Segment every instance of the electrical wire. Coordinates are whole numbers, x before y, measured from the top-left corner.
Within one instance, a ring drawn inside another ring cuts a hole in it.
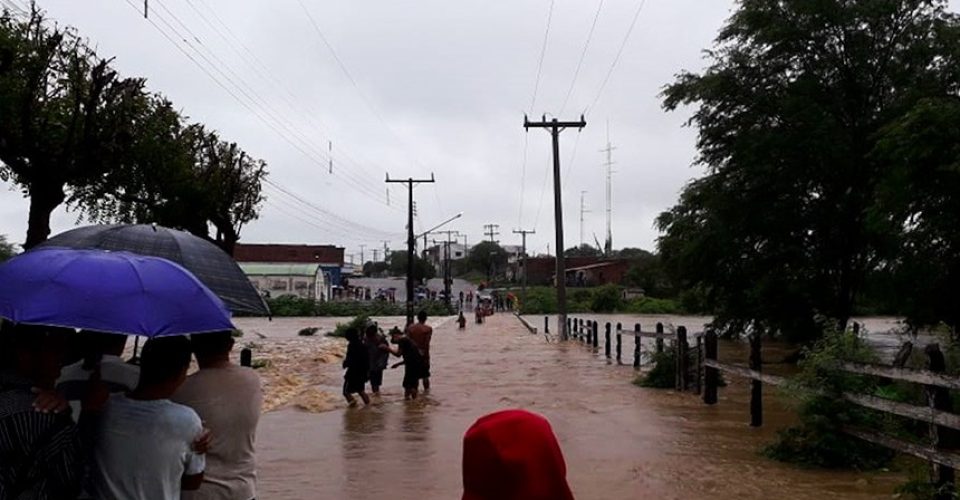
[[[541,80],[543,63],[547,46],[550,31],[555,0],[551,0],[548,11],[547,21],[539,58],[533,94],[531,100],[529,111],[532,115],[534,109],[537,97],[539,86]]]
[[[567,92],[560,110],[560,114],[562,115],[568,103],[573,91],[584,61],[593,36],[604,2],[604,0],[600,0],[599,2],[581,54],[575,70],[574,75]]]
[[[599,100],[617,65],[636,25],[640,15],[646,4],[646,0],[641,0],[627,31],[620,45],[616,55],[599,89],[595,98],[585,112],[586,115],[593,109]]]

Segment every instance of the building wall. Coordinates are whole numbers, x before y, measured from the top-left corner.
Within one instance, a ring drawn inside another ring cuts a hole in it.
[[[286,295],[292,295],[300,298],[311,299],[317,298],[315,289],[316,283],[316,277],[310,276],[284,276],[250,276],[250,281],[258,291],[264,292],[268,292],[270,297],[274,298]]]
[[[630,267],[630,260],[617,260],[611,261],[598,257],[566,257],[565,262],[566,269],[586,266],[606,262],[610,262],[616,266],[602,268],[604,275],[601,284],[612,283],[620,284]],[[551,285],[556,262],[554,257],[534,257],[527,259],[528,273],[528,283],[532,285]],[[599,270],[590,270],[598,276],[593,281],[599,281]]]
[[[341,267],[344,262],[344,248],[328,245],[261,244],[236,244],[233,257],[236,261],[241,262],[288,263],[309,263],[334,264]]]

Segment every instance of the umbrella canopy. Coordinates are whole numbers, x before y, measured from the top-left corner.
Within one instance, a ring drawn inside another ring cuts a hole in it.
[[[186,232],[160,226],[144,224],[115,224],[86,226],[64,232],[46,241],[39,246],[99,249],[129,252],[168,259],[181,265],[191,272],[225,302],[228,308],[235,313],[265,316],[271,315],[269,309],[261,296],[234,260],[224,251],[212,243]]]
[[[186,269],[168,260],[129,253],[45,247],[21,254],[0,265],[0,316],[16,323],[53,326],[153,337],[229,330],[234,328],[223,302]]]

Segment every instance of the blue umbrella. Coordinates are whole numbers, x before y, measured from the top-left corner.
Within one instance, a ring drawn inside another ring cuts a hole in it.
[[[229,313],[221,300],[195,277],[179,265],[162,258],[141,256],[125,252],[111,252],[99,250],[81,250],[46,247],[27,252],[0,264],[0,316],[16,323],[63,327],[151,337],[221,331],[233,329]]]

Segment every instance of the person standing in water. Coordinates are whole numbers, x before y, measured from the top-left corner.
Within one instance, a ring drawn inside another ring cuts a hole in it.
[[[423,358],[423,370],[421,375],[424,391],[430,390],[430,384],[429,377],[431,376],[430,369],[431,364],[430,355],[430,344],[433,332],[432,327],[426,324],[427,318],[427,311],[421,310],[417,316],[418,323],[412,325],[408,328],[407,335],[419,349]]]
[[[365,385],[368,379],[370,366],[368,354],[361,340],[359,330],[350,327],[345,334],[348,344],[347,352],[342,365],[345,369],[343,394],[350,406],[354,406],[357,402],[351,394],[358,394],[366,406],[370,404],[370,399],[365,390]]]
[[[379,395],[382,384],[383,376],[383,372],[387,367],[389,355],[389,346],[388,342],[384,335],[380,333],[378,326],[374,323],[366,327],[364,343],[368,354],[369,362],[369,379],[373,395]],[[386,346],[388,349],[384,351],[383,346]]]
[[[421,379],[424,372],[424,364],[423,357],[420,350],[416,345],[409,337],[404,335],[398,328],[394,328],[391,332],[391,341],[398,347],[394,348],[385,345],[383,348],[395,355],[403,358],[403,361],[394,365],[393,368],[404,365],[405,371],[402,384],[404,389],[405,399],[416,399],[418,395],[419,380]]]

